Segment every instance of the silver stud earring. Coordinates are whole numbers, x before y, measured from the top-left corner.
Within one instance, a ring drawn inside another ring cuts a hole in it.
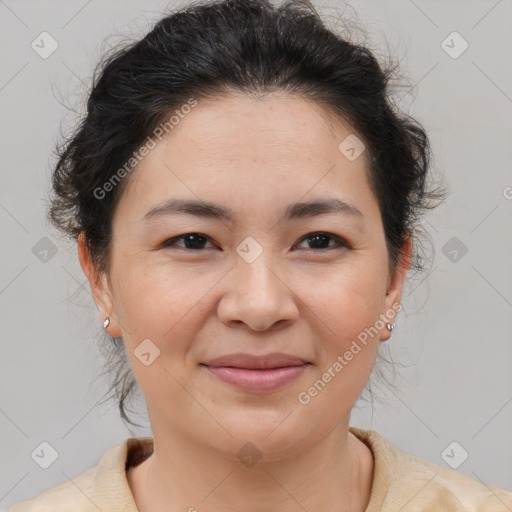
[[[387,329],[391,332],[393,329],[395,325],[395,323],[391,324],[390,323],[386,323],[386,325]],[[381,340],[380,343],[389,343],[390,339],[389,337],[387,340]]]
[[[109,317],[104,321],[103,325],[104,329],[106,329],[110,323],[110,317]]]

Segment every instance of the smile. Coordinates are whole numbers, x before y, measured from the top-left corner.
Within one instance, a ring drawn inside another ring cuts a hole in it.
[[[281,389],[295,380],[303,373],[310,363],[303,363],[305,364],[277,368],[255,369],[233,367],[213,366],[201,365],[208,369],[210,374],[224,382],[229,384],[238,389],[248,392],[271,392]]]

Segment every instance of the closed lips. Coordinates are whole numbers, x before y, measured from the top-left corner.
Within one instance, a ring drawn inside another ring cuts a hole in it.
[[[275,353],[258,356],[247,354],[237,353],[216,358],[201,364],[216,378],[235,389],[247,393],[271,393],[285,388],[301,375],[311,363],[299,357],[281,353]]]
[[[200,364],[212,367],[231,367],[235,368],[259,370],[281,368],[296,366],[301,366],[310,363],[299,357],[287,354],[277,353],[268,354],[263,356],[259,356],[241,353],[236,353],[216,358]]]

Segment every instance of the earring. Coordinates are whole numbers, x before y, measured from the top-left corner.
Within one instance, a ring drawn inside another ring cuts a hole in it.
[[[110,323],[110,317],[109,317],[104,321],[103,325],[104,329],[106,329]]]
[[[386,325],[387,329],[391,332],[393,329],[395,325],[395,323],[391,324],[390,323],[386,323]],[[386,339],[388,340],[381,340],[380,343],[389,343],[390,338]]]

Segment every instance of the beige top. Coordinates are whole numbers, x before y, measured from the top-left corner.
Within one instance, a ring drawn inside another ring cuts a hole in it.
[[[374,459],[374,477],[370,499],[366,512],[512,512],[512,492],[495,487],[490,487],[464,474],[401,451],[375,431],[349,427],[351,432],[371,448]],[[107,450],[96,467],[92,468],[70,481],[47,490],[35,498],[17,504],[6,512],[138,512],[126,476],[126,468],[137,465],[152,453],[153,437],[140,438],[130,438]]]

